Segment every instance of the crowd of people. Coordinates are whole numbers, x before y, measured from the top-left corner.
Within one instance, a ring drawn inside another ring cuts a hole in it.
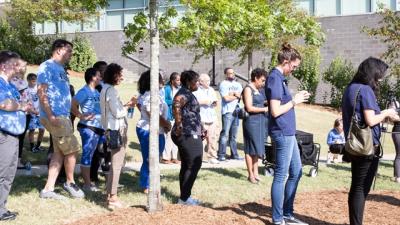
[[[10,51],[0,51],[0,152],[0,220],[16,219],[18,213],[7,210],[6,202],[17,168],[23,167],[21,160],[26,130],[29,137],[29,150],[35,153],[40,151],[45,128],[51,135],[51,150],[46,183],[38,197],[48,199],[66,199],[63,195],[55,192],[54,188],[62,170],[65,177],[62,186],[72,197],[83,198],[85,193],[98,191],[98,172],[100,166],[106,177],[106,199],[109,209],[120,208],[125,205],[118,197],[118,186],[127,148],[128,130],[128,111],[136,107],[141,115],[136,125],[136,134],[139,140],[142,159],[139,184],[144,193],[148,193],[149,183],[150,120],[151,111],[150,71],[143,72],[138,81],[138,96],[132,96],[128,102],[122,102],[117,86],[123,82],[123,68],[115,63],[98,62],[86,70],[84,77],[86,84],[74,94],[65,67],[73,55],[73,43],[58,38],[51,47],[51,57],[40,65],[37,74],[29,73],[25,82],[26,62],[17,54]],[[218,164],[228,160],[244,160],[247,168],[249,183],[258,184],[261,179],[258,173],[258,161],[264,158],[266,137],[270,136],[276,153],[275,172],[271,188],[272,224],[306,224],[294,215],[294,204],[297,188],[302,175],[302,162],[296,138],[295,106],[308,100],[310,93],[301,91],[292,96],[288,86],[288,77],[301,63],[301,54],[288,44],[284,44],[276,57],[278,64],[269,72],[259,68],[252,70],[250,82],[244,87],[235,80],[235,72],[231,67],[224,70],[225,78],[219,85],[220,104],[216,93],[210,85],[209,74],[199,74],[192,70],[171,73],[164,86],[164,78],[159,73],[159,151],[161,163],[182,165],[179,174],[180,195],[177,204],[198,205],[202,203],[193,197],[191,191],[203,162]],[[376,102],[377,83],[383,78],[388,67],[382,60],[369,58],[362,62],[352,81],[346,88],[343,98],[343,117],[336,120],[326,140],[329,147],[328,163],[337,161],[337,154],[344,154],[351,163],[352,178],[348,201],[350,224],[362,224],[365,201],[376,173],[381,148],[380,139],[380,123],[384,120],[400,121],[396,111],[392,108],[381,111]],[[355,156],[343,150],[351,124],[353,113],[372,130],[374,154],[368,157]],[[239,156],[236,142],[239,125],[240,101],[243,101],[245,115],[242,119],[245,158]],[[76,184],[74,176],[77,154],[82,149],[80,168],[83,184],[81,188]],[[398,150],[400,145],[398,139],[399,122],[395,122],[393,138]],[[74,117],[79,119],[77,126],[81,139],[81,146],[74,134]],[[399,182],[399,163],[399,159],[395,163],[395,179]],[[221,127],[218,119],[216,107],[221,104]],[[35,143],[34,132],[38,128],[38,136]],[[229,144],[230,154],[225,150]]]

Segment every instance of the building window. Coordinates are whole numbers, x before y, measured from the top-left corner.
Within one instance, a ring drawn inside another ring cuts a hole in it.
[[[318,16],[331,16],[340,15],[341,13],[341,1],[339,0],[315,0],[315,14]]]
[[[342,0],[342,14],[344,15],[363,14],[368,13],[372,11],[371,6],[371,0],[364,0],[352,1],[348,1],[344,0],[343,2]]]

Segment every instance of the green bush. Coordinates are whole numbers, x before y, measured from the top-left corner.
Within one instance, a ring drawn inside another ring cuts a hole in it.
[[[345,88],[349,84],[353,77],[356,71],[350,61],[342,59],[341,57],[336,57],[331,63],[327,69],[323,74],[323,80],[330,84],[332,86],[331,90],[331,94],[330,98],[331,106],[338,108],[340,108],[342,100],[343,93]]]
[[[299,67],[293,72],[293,76],[298,79],[300,83],[299,90],[307,90],[311,95],[309,101],[311,103],[315,103],[316,92],[317,88],[320,78],[319,65],[320,67],[320,52],[318,47],[309,46],[303,49],[300,49],[302,57],[302,61]]]
[[[87,38],[80,36],[76,36],[72,41],[72,42],[74,46],[73,51],[73,55],[71,60],[69,63],[69,68],[75,71],[80,72],[84,72],[87,68],[92,67],[92,66],[96,61],[96,55],[94,50],[90,42]]]

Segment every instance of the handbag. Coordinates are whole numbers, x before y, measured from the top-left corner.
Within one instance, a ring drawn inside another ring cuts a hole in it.
[[[239,105],[240,99],[233,113],[233,116],[238,117],[240,119],[244,119],[248,118],[249,114],[248,113],[244,108],[239,106]]]
[[[105,137],[106,135],[106,140],[107,146],[109,149],[119,151],[122,145],[122,136],[120,131],[118,130],[112,130],[108,129],[106,132]],[[107,103],[106,98],[108,90],[111,87],[107,88],[105,95],[105,103],[106,103]],[[106,104],[105,105],[104,110],[105,114],[105,118],[107,119],[106,112],[107,114],[106,105]]]
[[[359,88],[355,97],[354,101],[354,105],[353,114],[351,120],[350,127],[345,145],[345,150],[352,155],[357,156],[371,156],[375,154],[375,149],[373,145],[373,139],[371,129],[369,126],[364,123],[356,116],[355,109],[360,90]]]

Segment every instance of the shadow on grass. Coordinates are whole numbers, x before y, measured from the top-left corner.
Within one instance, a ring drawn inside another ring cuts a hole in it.
[[[226,176],[237,179],[242,179],[246,178],[246,176],[236,171],[231,168],[201,168],[200,171],[207,171],[215,173],[221,175]],[[170,173],[162,176],[162,180],[171,181],[178,181],[179,172],[175,173]],[[197,177],[196,179],[201,179],[210,175],[205,174],[200,172]]]
[[[12,185],[11,191],[10,195],[19,196],[23,194],[33,192],[31,191],[36,191],[38,196],[39,195],[39,191],[43,188],[45,184],[47,179],[47,175],[42,175],[40,176],[16,176]]]
[[[331,168],[337,170],[341,170],[350,172],[351,170],[350,164],[348,163],[336,163],[334,164],[327,164],[326,166],[327,168]]]
[[[400,199],[398,199],[392,196],[380,194],[369,194],[368,196],[368,200],[371,200],[377,202],[384,202],[388,204],[396,206],[400,206]]]
[[[212,209],[220,211],[231,211],[239,215],[248,217],[250,219],[254,220],[258,220],[264,223],[265,224],[271,225],[273,224],[271,219],[269,218],[272,218],[272,207],[268,206],[254,202],[249,202],[251,203],[240,204],[236,207],[222,207],[212,208]],[[340,224],[331,223],[324,221],[308,216],[296,214],[296,217],[303,221],[308,223],[309,224],[315,224],[334,225],[338,225]]]

